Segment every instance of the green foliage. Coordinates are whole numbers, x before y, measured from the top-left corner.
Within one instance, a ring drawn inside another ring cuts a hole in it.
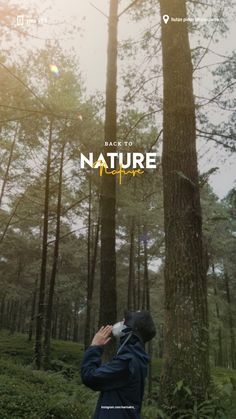
[[[232,418],[232,419],[236,417],[236,370],[222,368],[214,368],[214,373],[212,376],[212,388],[211,390],[217,399],[221,400],[223,405],[226,410],[227,414],[227,418]]]
[[[0,348],[1,358],[11,358],[12,361],[17,361],[23,364],[30,364],[32,361],[33,346],[33,342],[28,342],[27,337],[21,334],[12,334],[8,331],[5,330],[1,331]]]
[[[65,363],[65,362],[58,360],[51,360],[49,370],[53,372],[60,372],[64,377],[68,379],[72,379],[76,374],[77,373],[77,369],[74,367]]]
[[[48,408],[48,413],[46,414],[45,419],[78,419],[82,418],[86,419],[90,419],[91,415],[91,413],[87,407],[83,404],[81,404],[73,402],[66,400],[60,400],[62,399],[57,400],[57,397],[56,399],[52,401],[52,406]]]
[[[191,408],[187,409],[183,409],[175,411],[172,416],[173,418],[184,419],[184,418],[189,419],[208,419],[212,418],[217,419],[227,419],[227,417],[221,404],[219,400],[213,400],[208,400],[201,403],[194,402],[194,404]]]
[[[160,418],[167,419],[167,417],[164,412],[160,409],[153,403],[152,404],[148,403],[150,404],[144,404],[143,408],[142,409],[142,417],[143,419],[147,419],[159,417]]]
[[[174,394],[177,398],[177,405],[179,401],[179,406],[187,406],[185,407],[181,407],[174,410],[166,406],[166,411],[169,412],[171,418],[175,418],[182,419],[186,418],[191,419],[225,419],[234,418],[233,409],[234,411],[233,400],[233,393],[236,388],[234,379],[230,378],[234,376],[234,371],[232,370],[227,371],[220,368],[213,371],[212,378],[212,383],[209,389],[209,398],[199,403],[193,395],[188,385],[185,384],[183,380],[179,381],[176,385],[174,392]]]
[[[149,403],[144,403],[142,411],[142,418],[145,419],[155,418],[162,419],[235,419],[235,410],[227,409],[223,406],[223,402],[216,398],[211,400],[207,400],[198,404],[196,401],[192,407],[193,408],[189,408],[176,410],[171,413],[167,413],[163,410],[159,408],[157,404],[153,401],[149,401]]]
[[[27,340],[27,336],[22,334],[15,334],[13,335],[6,331],[1,331],[0,348],[1,357],[0,362],[0,378],[1,382],[0,395],[0,419],[54,419],[90,419],[95,406],[97,395],[81,384],[79,373],[79,367],[83,350],[82,346],[72,342],[56,341],[52,341],[52,358],[50,371],[35,371],[32,366],[32,351],[34,343]]]
[[[90,417],[89,407],[87,407],[78,400],[73,400],[74,385],[68,383],[61,374],[53,374],[40,371],[33,371],[31,368],[22,366],[6,360],[0,360],[0,378],[1,382],[0,395],[0,417],[6,419],[41,419],[58,418],[56,419],[82,418],[86,419]]]
[[[179,419],[183,418],[190,419],[235,419],[236,415],[236,371],[232,369],[220,368],[213,368],[211,372],[211,382],[208,399],[200,403],[197,402],[192,396],[192,392],[188,385],[181,380],[177,383],[174,392],[176,396],[182,404],[182,408],[175,409],[168,406],[161,408],[159,404],[159,380],[162,364],[162,360],[154,359],[152,362],[153,368],[152,391],[150,395],[146,390],[142,411],[142,417],[145,419],[153,418],[164,419]],[[183,406],[183,401],[186,407]]]
[[[22,364],[31,364],[33,360],[33,354],[34,342],[28,342],[27,335],[18,333],[12,334],[8,331],[5,330],[1,331],[0,348],[1,358],[10,358]],[[72,342],[67,342],[56,340],[52,340],[52,369],[56,371],[62,370],[66,365],[66,368],[72,367],[73,368],[79,368],[80,363],[83,352],[83,348],[81,344],[79,344]]]

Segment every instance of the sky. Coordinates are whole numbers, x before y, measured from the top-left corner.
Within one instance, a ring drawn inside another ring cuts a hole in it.
[[[15,53],[24,54],[24,49],[30,46],[36,48],[41,47],[47,42],[46,40],[52,37],[59,39],[62,46],[66,49],[74,48],[74,52],[79,60],[80,66],[87,90],[89,94],[93,94],[97,90],[104,92],[105,88],[106,66],[107,32],[107,18],[103,14],[108,15],[108,0],[56,0],[42,0],[36,9],[40,11],[40,17],[42,24],[39,29],[34,23],[27,23],[27,30],[34,35]],[[234,186],[236,170],[236,156],[225,152],[222,148],[215,148],[214,144],[199,142],[199,167],[201,172],[206,171],[212,167],[220,167],[216,174],[211,176],[210,182],[217,195],[221,198],[226,194],[228,190]],[[123,15],[119,23],[119,40],[137,36],[144,29],[142,25],[131,21],[127,15]],[[226,54],[232,51],[236,35],[236,28],[233,21],[226,22],[230,29],[228,35],[213,45],[215,51],[221,54]],[[212,80],[207,69],[199,82],[198,79],[195,84],[195,93],[199,95],[207,94],[207,90],[212,86]],[[25,23],[27,18],[33,18],[32,13],[27,11],[32,3],[32,0],[15,0],[15,3],[26,9],[24,15]],[[72,29],[72,35],[65,32],[65,26],[62,21],[70,22],[80,26],[82,30],[77,33]],[[202,65],[210,65],[215,62],[215,57],[208,56],[203,60]],[[130,2],[126,0],[120,0],[120,10],[123,10]],[[218,118],[218,115],[212,115],[213,120]],[[118,89],[118,94],[122,95],[122,89]],[[161,19],[157,16],[157,21]],[[196,39],[192,39],[193,44]],[[36,35],[39,39],[33,37]]]

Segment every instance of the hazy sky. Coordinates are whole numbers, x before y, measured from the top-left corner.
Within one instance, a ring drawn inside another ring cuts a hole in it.
[[[108,14],[108,0],[59,0],[43,0],[37,6],[42,14],[40,17],[47,23],[37,30],[37,25],[32,25],[28,28],[32,34],[36,35],[41,39],[31,38],[25,42],[25,46],[18,50],[18,54],[23,54],[23,50],[28,46],[43,47],[46,39],[51,37],[53,32],[59,38],[62,45],[65,49],[75,47],[75,54],[78,56],[83,76],[86,81],[86,86],[89,93],[93,93],[97,90],[104,92],[105,87],[106,65],[107,27],[107,18],[94,8],[99,8],[103,13]],[[204,171],[214,166],[219,166],[220,170],[217,174],[211,177],[211,182],[216,193],[221,197],[233,186],[236,172],[236,155],[231,156],[220,148],[216,149],[209,142],[206,147],[202,142],[200,152],[201,158],[199,164],[201,170]],[[144,25],[131,22],[128,17],[124,15],[120,20],[119,27],[119,40],[136,36],[144,29]],[[226,54],[232,51],[236,36],[235,29],[235,25],[231,22],[227,22],[230,28],[229,33],[226,38],[220,39],[219,43],[214,44],[214,50],[222,54]],[[202,74],[203,78],[195,83],[195,93],[199,95],[206,94],[208,89],[212,86],[212,78],[207,70]],[[80,25],[82,29],[80,33],[74,32],[72,36],[65,33],[65,28],[62,21],[71,22]],[[26,9],[32,4],[31,0],[15,0],[15,2]],[[212,56],[207,56],[201,65],[212,64],[217,60]],[[120,3],[120,10],[123,10],[131,1],[123,0]],[[207,46],[208,41],[203,40],[204,45]],[[33,17],[30,12],[28,17]],[[159,16],[156,21],[160,20]],[[217,118],[216,114],[213,118]]]

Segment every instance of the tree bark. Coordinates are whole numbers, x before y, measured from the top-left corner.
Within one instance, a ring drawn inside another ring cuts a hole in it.
[[[91,283],[91,204],[92,198],[91,177],[91,172],[90,170],[89,177],[89,185],[88,218],[88,223],[87,244],[87,300],[86,313],[85,326],[84,345],[85,349],[89,346],[90,342],[90,333],[91,313],[92,295],[93,291],[92,289],[93,287]]]
[[[78,304],[78,300],[76,300],[74,304],[73,319],[73,340],[74,342],[78,342],[78,307],[79,309]]]
[[[215,267],[213,263],[212,265],[212,269],[214,285],[214,294],[216,298],[215,306],[216,310],[216,314],[217,318],[219,324],[218,325],[217,338],[218,336],[218,351],[216,351],[217,356],[216,359],[216,365],[223,367],[223,359],[222,340],[222,332],[220,322],[220,313],[218,301],[217,302],[218,295],[217,278],[217,277],[215,274]]]
[[[143,230],[144,258],[143,260],[144,264],[143,282],[142,303],[142,310],[144,310],[148,307],[150,307],[149,285],[148,268],[148,261],[147,242],[147,233],[146,226],[144,226]]]
[[[63,338],[63,327],[64,319],[64,315],[61,311],[60,313],[59,322],[58,338],[60,340],[64,339]]]
[[[115,323],[117,318],[117,302],[116,279],[116,256],[115,249],[116,243],[115,239],[116,227],[115,217],[116,213],[116,176],[102,175],[101,200],[101,274],[100,297],[100,303],[99,324],[102,325]],[[105,140],[113,142],[116,141],[117,133],[117,81],[117,38],[118,16],[118,0],[110,0],[109,24],[108,31],[107,75],[106,90],[106,103],[105,126]],[[116,147],[105,147],[105,153],[110,152],[115,152]],[[112,345],[110,345],[110,353],[113,350]]]
[[[135,310],[135,305],[136,307],[135,300],[135,277],[134,256],[134,235],[135,225],[134,216],[132,216],[130,231],[130,242],[129,263],[129,269],[128,290],[128,299],[127,306],[128,310]]]
[[[0,329],[4,328],[5,326],[5,306],[6,298],[6,294],[3,294],[1,301],[0,319]]]
[[[145,287],[144,285],[145,298],[144,296],[145,304],[147,310],[150,310],[150,297],[149,282],[148,263],[148,254],[147,243],[148,245],[147,229],[145,225],[144,228],[144,281]]]
[[[96,268],[97,256],[99,237],[100,219],[100,215],[99,213],[96,228],[94,243],[94,247],[92,260],[91,269],[88,287],[87,288],[87,309],[85,323],[85,348],[89,345],[91,338],[91,322],[92,304],[94,287],[95,273]]]
[[[20,333],[22,326],[22,316],[23,312],[22,314],[23,309],[22,304],[22,300],[20,300],[19,303],[19,307],[16,313],[17,315],[16,330],[19,334]]]
[[[141,245],[140,240],[141,242],[140,236],[141,232],[140,231],[140,223],[138,226],[138,247],[137,264],[137,308],[140,309],[141,307],[141,268],[140,270],[141,264]]]
[[[47,163],[45,181],[44,211],[43,230],[42,254],[41,261],[41,266],[40,283],[39,290],[38,307],[38,311],[36,319],[36,326],[35,349],[35,364],[37,369],[40,369],[41,365],[42,355],[42,345],[43,323],[44,315],[45,293],[46,274],[47,264],[47,251],[48,229],[49,201],[50,175],[51,160],[52,138],[52,121],[50,121],[49,132],[48,150],[47,157]]]
[[[224,272],[224,279],[226,294],[228,306],[228,319],[230,335],[230,349],[231,361],[231,365],[233,369],[236,369],[236,347],[235,343],[234,324],[233,317],[231,307],[231,295],[230,290],[229,277],[227,272]]]
[[[10,330],[11,334],[14,334],[17,329],[17,317],[19,305],[19,301],[17,300],[18,301],[13,301],[11,315],[11,319]]]
[[[52,321],[53,303],[55,284],[58,264],[59,248],[60,239],[61,217],[61,209],[62,193],[63,173],[64,159],[65,145],[65,141],[63,141],[62,146],[61,153],[59,174],[58,189],[57,209],[56,220],[56,229],[54,249],[53,262],[50,280],[49,289],[49,294],[48,298],[46,315],[45,324],[44,349],[44,368],[47,369],[50,364],[50,353],[51,331]]]
[[[187,23],[170,22],[165,25],[162,18],[162,45],[164,88],[163,153],[162,157],[163,177],[165,245],[166,250],[165,265],[165,326],[164,349],[164,364],[160,388],[160,399],[163,406],[181,407],[186,405],[186,399],[181,392],[174,392],[177,382],[181,381],[191,389],[193,396],[199,401],[204,400],[209,382],[208,327],[207,304],[207,291],[206,276],[202,240],[202,221],[199,190],[196,145],[195,107],[192,82],[193,72],[188,34]],[[160,0],[161,10],[161,17],[167,13],[170,17],[186,17],[186,0]]]
[[[31,341],[32,339],[33,332],[34,326],[35,316],[36,302],[37,294],[38,278],[38,274],[36,277],[35,283],[34,290],[32,298],[31,313],[30,318],[29,329],[28,336],[28,340]]]
[[[55,310],[53,322],[52,331],[52,337],[53,339],[57,339],[57,334],[58,326],[57,328],[58,322],[58,316],[59,306],[58,297],[56,302],[55,309]]]

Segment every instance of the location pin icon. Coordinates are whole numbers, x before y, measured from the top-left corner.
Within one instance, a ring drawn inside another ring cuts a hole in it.
[[[163,20],[165,24],[167,24],[169,20],[169,15],[165,14],[164,16],[163,14]]]

